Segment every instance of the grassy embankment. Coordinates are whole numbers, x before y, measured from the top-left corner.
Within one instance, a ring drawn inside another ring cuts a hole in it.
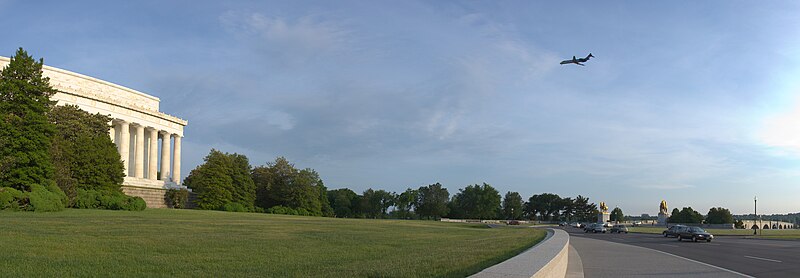
[[[774,230],[766,229],[759,232],[759,235],[753,237],[760,238],[789,239],[800,239],[800,229],[778,229]],[[704,229],[714,235],[730,235],[753,236],[753,230],[749,229]],[[666,228],[662,226],[660,227],[629,227],[630,232],[642,233],[661,234]]]
[[[80,276],[111,277],[126,276],[155,277],[189,276],[196,277],[231,277],[235,276],[292,277],[322,276],[329,277],[432,277],[460,277],[472,274],[515,255],[543,239],[545,231],[526,228],[488,228],[484,225],[419,221],[342,219],[209,211],[150,209],[140,212],[89,210],[71,210],[55,213],[0,212],[0,276],[16,277],[33,275],[47,277]]]

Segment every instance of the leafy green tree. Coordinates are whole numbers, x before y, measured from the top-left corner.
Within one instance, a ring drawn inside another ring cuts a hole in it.
[[[442,187],[441,183],[438,183],[418,188],[417,213],[421,218],[428,219],[438,219],[447,214],[449,209],[448,208],[449,193],[447,189]]]
[[[554,216],[558,215],[563,208],[563,204],[560,197],[556,194],[548,193],[544,193],[542,194],[534,195],[529,198],[528,203],[527,212],[532,216],[539,214],[540,216],[539,220],[543,220],[547,221],[552,220]]]
[[[331,214],[333,210],[328,203],[327,196],[327,190],[317,172],[312,169],[297,170],[285,157],[278,157],[275,161],[263,166],[259,166],[254,168],[252,175],[256,185],[257,197],[256,204],[263,208],[270,208],[276,206],[280,206],[298,210],[306,210],[312,215],[319,216],[323,216],[323,209],[327,214]]]
[[[350,218],[357,217],[357,212],[355,206],[356,202],[358,202],[358,194],[347,188],[343,188],[341,189],[331,190],[327,192],[327,197],[332,208],[333,212],[336,217],[346,218]]]
[[[235,211],[254,211],[255,187],[252,178],[249,174],[251,167],[246,156],[235,153],[231,154],[212,149],[202,165],[197,166],[184,180],[183,184],[192,189],[197,195],[196,206],[201,209],[224,210],[229,207]]]
[[[368,218],[386,218],[388,215],[386,210],[394,204],[395,197],[393,193],[388,192],[384,190],[374,190],[370,188],[364,191],[361,200],[361,208]]]
[[[496,219],[500,210],[501,198],[499,192],[488,184],[484,183],[481,185],[471,185],[459,190],[459,192],[453,196],[452,202],[451,215],[456,218],[479,219]]]
[[[610,216],[610,220],[612,221],[616,221],[620,222],[625,221],[625,217],[622,210],[618,207],[616,207],[611,211]]]
[[[415,212],[416,202],[418,195],[418,191],[410,188],[407,189],[407,190],[397,196],[396,201],[396,209],[394,213],[394,217],[401,219],[416,219],[417,217]]]
[[[67,195],[73,202],[77,194],[77,189],[120,192],[124,175],[124,168],[115,145],[108,136],[110,117],[99,114],[91,114],[71,105],[55,106],[48,115],[51,121],[57,128],[51,144],[50,153],[55,170],[55,182]]]
[[[232,198],[231,202],[242,204],[247,211],[253,211],[256,197],[255,185],[251,175],[252,167],[249,162],[249,160],[245,155],[237,154],[238,153],[230,154],[225,153],[230,159],[229,173],[232,183],[230,187]]]
[[[521,195],[517,192],[510,192],[510,191],[506,193],[504,199],[503,197],[502,210],[503,218],[509,220],[516,220],[521,219],[524,212],[523,207],[523,201]]]
[[[712,224],[725,224],[734,223],[733,217],[731,213],[728,209],[720,207],[715,207],[717,208],[712,207],[709,211],[706,217],[706,222]]]
[[[24,191],[30,191],[32,185],[37,184],[48,188],[54,184],[54,171],[50,155],[51,139],[55,132],[55,125],[49,121],[47,114],[55,103],[49,99],[56,91],[49,85],[49,78],[43,77],[42,72],[43,59],[36,61],[25,51],[21,47],[11,59],[10,63],[0,71],[0,127],[0,140],[4,146],[0,151],[0,159],[6,166],[1,174],[0,187],[9,187]]]
[[[575,216],[578,221],[594,221],[596,218],[598,209],[596,203],[589,203],[589,198],[578,195],[574,200],[573,204],[575,212]]]
[[[683,207],[679,212],[676,207],[669,219],[669,223],[690,223],[694,224],[698,223],[702,223],[703,217],[700,213],[694,210],[690,207]]]

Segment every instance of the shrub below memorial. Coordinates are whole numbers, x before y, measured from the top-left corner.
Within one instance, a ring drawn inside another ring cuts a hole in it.
[[[222,210],[230,212],[247,212],[249,211],[246,206],[240,203],[232,202],[234,203],[228,203],[223,206]]]
[[[30,186],[31,192],[21,191],[8,187],[0,188],[0,210],[23,211],[50,212],[63,210],[65,206],[64,204],[67,199],[65,194],[59,188],[54,185],[46,187],[36,184]]]
[[[140,211],[146,209],[146,202],[141,198],[128,196],[120,192],[112,191],[103,191],[79,189],[78,188],[74,206],[75,208],[92,209],[126,210],[131,211]]]
[[[312,213],[302,208],[296,209],[295,209],[289,207],[279,206],[275,206],[266,210],[266,213],[277,214],[291,215],[308,216],[319,216]]]
[[[166,195],[167,205],[172,208],[187,208],[189,193],[187,189],[168,189]]]

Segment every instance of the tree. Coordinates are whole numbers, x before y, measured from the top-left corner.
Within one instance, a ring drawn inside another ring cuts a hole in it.
[[[694,210],[690,207],[685,207],[678,211],[676,207],[669,219],[669,223],[701,223],[704,217],[698,212]]]
[[[416,219],[417,217],[415,212],[417,197],[418,199],[418,191],[410,188],[407,189],[407,190],[397,196],[396,201],[396,209],[394,212],[394,217],[401,219]]]
[[[709,211],[706,217],[706,222],[712,224],[725,224],[734,223],[733,217],[731,213],[728,209],[720,207],[715,207],[717,208],[712,207]]]
[[[502,218],[509,220],[516,220],[521,219],[524,212],[523,209],[523,202],[522,198],[518,192],[510,192],[510,191],[505,194],[502,205]]]
[[[258,206],[266,209],[278,206],[286,207],[296,210],[306,210],[310,215],[323,216],[323,204],[326,204],[324,210],[329,214],[332,212],[325,193],[327,191],[318,173],[312,169],[308,168],[303,170],[297,170],[285,157],[278,157],[275,161],[263,166],[255,167],[252,172],[252,176],[256,186],[257,195],[256,202]]]
[[[0,127],[0,140],[4,146],[0,151],[0,161],[5,162],[4,172],[0,174],[0,187],[9,187],[24,191],[30,191],[32,185],[37,184],[49,188],[55,185],[54,178],[54,171],[49,152],[52,138],[55,132],[55,125],[47,119],[47,114],[55,103],[49,99],[56,91],[49,85],[49,78],[43,77],[42,72],[43,59],[36,61],[24,51],[21,47],[11,59],[9,64],[0,71]]]
[[[548,193],[542,193],[544,194],[534,195],[530,197],[528,203],[527,212],[532,216],[534,216],[538,213],[540,216],[539,220],[547,221],[552,220],[554,216],[558,216],[563,207],[563,204],[560,197],[556,194]]]
[[[73,201],[77,194],[77,189],[120,192],[124,176],[124,167],[116,147],[108,135],[110,117],[99,114],[91,114],[71,105],[55,106],[48,115],[51,121],[57,128],[49,151],[55,170],[54,174],[56,183],[69,197]]]
[[[331,207],[335,216],[345,218],[357,217],[357,212],[355,206],[356,202],[358,202],[358,194],[347,188],[340,189],[332,190],[327,192],[327,196]]]
[[[249,174],[251,167],[246,156],[235,153],[231,154],[212,149],[201,165],[197,166],[184,180],[183,184],[192,189],[197,195],[196,206],[201,209],[221,210],[232,207],[249,211],[254,211],[255,189],[254,181]]]
[[[578,221],[593,221],[596,219],[597,211],[597,205],[594,203],[589,203],[589,198],[579,195],[575,198],[574,203],[575,215]]]
[[[449,193],[447,189],[443,188],[441,184],[438,183],[418,188],[417,211],[418,215],[422,218],[429,219],[438,219],[447,214],[448,212],[448,207]]]
[[[466,187],[453,196],[452,203],[452,208],[450,212],[455,218],[480,219],[495,219],[499,214],[501,199],[499,192],[488,184],[484,183],[481,185],[472,185]]]
[[[615,207],[610,214],[610,219],[611,221],[620,222],[625,221],[625,217],[622,210],[618,207]]]
[[[366,214],[366,217],[375,219],[380,218],[385,218],[388,216],[387,209],[393,205],[395,197],[393,193],[388,192],[384,190],[374,190],[370,188],[364,191],[360,202],[362,211]]]

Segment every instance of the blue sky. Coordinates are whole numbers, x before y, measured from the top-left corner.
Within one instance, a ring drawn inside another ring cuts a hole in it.
[[[316,168],[329,188],[347,187],[359,192],[371,187],[399,191],[441,181],[453,193],[467,185],[487,182],[503,193],[514,190],[525,196],[546,192],[573,197],[579,194],[622,208],[626,214],[657,213],[659,201],[666,199],[671,207],[691,206],[705,214],[711,206],[724,206],[736,213],[751,213],[753,196],[758,196],[760,213],[800,212],[800,93],[800,5],[793,1],[689,1],[664,3],[571,1],[570,5],[540,1],[230,1],[117,1],[40,2],[0,0],[0,24],[6,27],[0,40],[0,55],[9,56],[21,46],[50,65],[114,82],[161,98],[161,111],[189,120],[183,144],[183,175],[201,163],[210,148],[246,154],[254,165],[266,164],[280,154],[301,167]],[[558,65],[558,61],[591,52],[596,56],[585,67]]]

